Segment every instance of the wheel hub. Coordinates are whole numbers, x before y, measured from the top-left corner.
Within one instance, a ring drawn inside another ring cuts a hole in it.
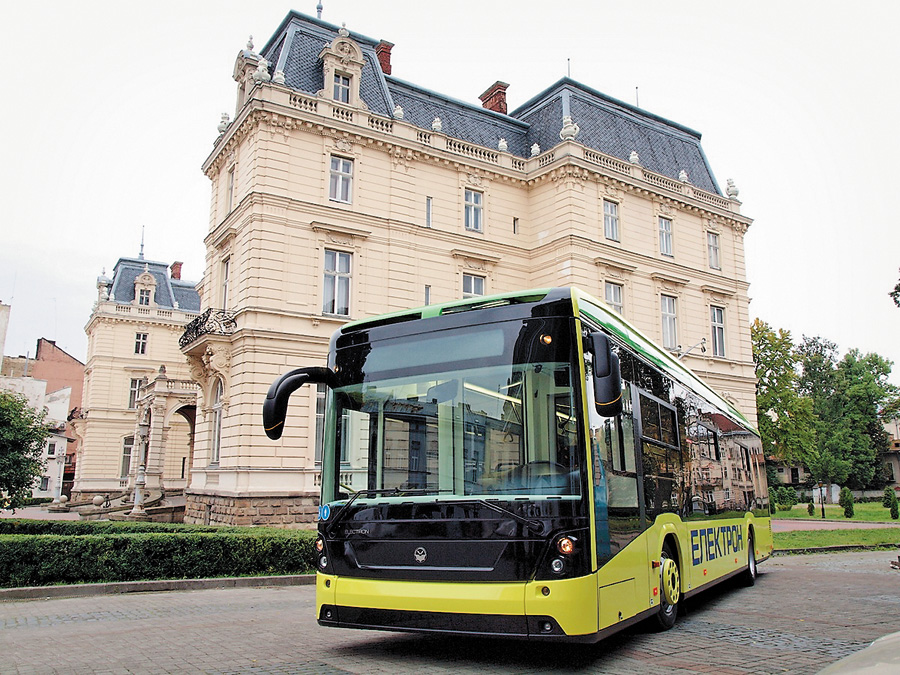
[[[669,558],[664,558],[662,566],[661,573],[664,598],[669,605],[674,605],[678,603],[681,594],[679,569],[675,561]]]

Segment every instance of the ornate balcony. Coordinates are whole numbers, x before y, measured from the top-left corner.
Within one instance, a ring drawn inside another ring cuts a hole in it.
[[[237,327],[233,312],[219,309],[208,308],[206,311],[186,325],[184,332],[179,341],[179,346],[183,349],[204,335],[218,335],[227,336],[233,334]]]

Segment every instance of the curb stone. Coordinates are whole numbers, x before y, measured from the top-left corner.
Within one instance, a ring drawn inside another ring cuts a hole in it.
[[[316,574],[286,575],[251,577],[235,577],[196,579],[182,579],[95,583],[49,586],[9,588],[0,589],[0,602],[23,600],[90,596],[135,593],[253,587],[310,585],[315,583]]]

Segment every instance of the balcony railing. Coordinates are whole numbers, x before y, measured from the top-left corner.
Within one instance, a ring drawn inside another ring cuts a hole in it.
[[[225,310],[209,308],[198,317],[186,325],[185,330],[179,341],[180,348],[185,347],[204,335],[221,335],[225,336],[233,334],[236,329],[236,322],[233,313]]]

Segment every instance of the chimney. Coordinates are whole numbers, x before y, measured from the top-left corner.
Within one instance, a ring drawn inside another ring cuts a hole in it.
[[[170,269],[171,279],[176,280],[181,280],[181,271],[183,263],[176,261],[171,264]]]
[[[483,94],[479,96],[484,108],[490,110],[504,114],[507,114],[506,91],[509,85],[501,81],[497,81],[486,90]]]
[[[382,70],[385,74],[390,75],[392,71],[391,64],[391,50],[394,44],[383,40],[376,46],[376,54]]]

